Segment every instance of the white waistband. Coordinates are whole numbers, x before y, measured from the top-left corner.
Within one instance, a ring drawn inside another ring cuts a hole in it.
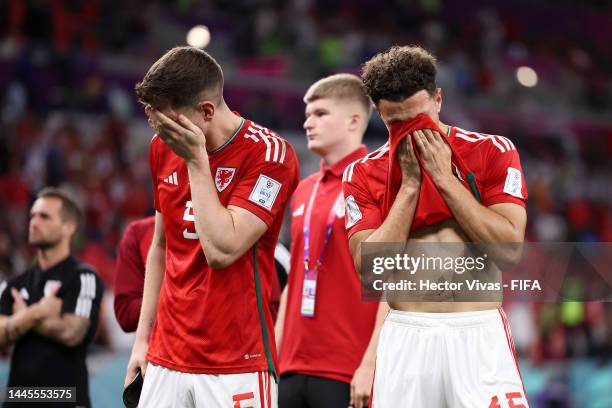
[[[494,322],[499,322],[504,312],[500,307],[499,309],[494,309],[479,311],[442,313],[414,312],[391,310],[387,316],[386,321],[412,326],[421,327],[468,327],[485,325]]]

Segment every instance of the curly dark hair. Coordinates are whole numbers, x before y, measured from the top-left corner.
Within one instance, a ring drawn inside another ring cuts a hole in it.
[[[202,98],[208,98],[218,103],[222,100],[223,86],[223,74],[220,66],[211,55],[200,49],[185,46],[172,48],[151,66],[142,81],[135,86],[136,95],[141,103],[152,105],[159,108],[169,105],[175,108],[180,108],[194,105]]]
[[[386,51],[377,54],[363,65],[362,78],[367,91],[376,106],[381,99],[397,102],[404,100],[421,90],[425,90],[431,95],[435,95],[437,67],[435,57],[419,46],[394,46]]]

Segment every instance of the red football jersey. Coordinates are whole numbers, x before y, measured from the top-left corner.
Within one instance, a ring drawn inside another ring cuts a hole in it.
[[[238,373],[260,371],[276,372],[276,351],[272,318],[268,305],[274,277],[274,252],[286,205],[299,180],[299,165],[293,147],[274,132],[243,118],[241,126],[225,144],[209,153],[210,167],[221,203],[225,206],[234,205],[248,210],[266,223],[268,229],[252,248],[226,268],[213,269],[208,265],[194,226],[194,217],[186,162],[174,154],[159,137],[153,137],[150,148],[150,162],[153,179],[155,209],[162,214],[166,239],[166,265],[165,276],[160,292],[156,318],[149,343],[148,358],[152,362],[175,370],[192,373]]]
[[[502,203],[514,203],[524,207],[527,196],[526,182],[522,169],[518,152],[512,142],[507,137],[471,132],[453,126],[449,135],[445,136],[452,145],[455,153],[460,156],[463,162],[474,173],[476,186],[481,203],[486,206]],[[343,187],[346,209],[346,227],[349,238],[357,231],[379,228],[383,220],[385,185],[388,175],[390,155],[389,144],[385,143],[382,147],[348,166],[343,175]],[[423,220],[428,217],[427,211],[434,211],[435,209],[421,208],[415,214],[415,220],[419,219],[419,224],[424,224]],[[453,174],[461,180],[466,180],[468,174],[462,174],[460,167],[452,163]]]
[[[362,301],[360,278],[355,270],[344,227],[344,208],[342,196],[341,175],[347,165],[366,154],[364,146],[330,167],[322,162],[320,171],[306,178],[298,185],[291,202],[292,219],[291,232],[291,266],[288,278],[288,290],[286,311],[280,355],[280,370],[282,374],[292,372],[331,379],[350,383],[370,340],[375,321],[378,303]],[[318,273],[314,317],[306,317],[301,314],[302,295],[304,279],[304,232],[305,214],[316,183],[320,177],[321,181],[313,203],[310,227],[310,253],[313,260],[318,259],[322,250],[330,209],[335,211],[331,235]]]

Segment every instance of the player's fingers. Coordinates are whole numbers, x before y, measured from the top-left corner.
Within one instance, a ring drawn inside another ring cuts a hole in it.
[[[349,406],[355,407],[355,386],[352,382],[350,385],[350,397]]]
[[[136,367],[137,367],[131,360],[127,368],[126,375],[124,381],[124,389],[129,385],[134,378],[136,374]]]
[[[196,134],[200,133],[201,131],[191,120],[181,113],[178,117],[178,123],[185,128]]]
[[[423,158],[427,157],[428,155],[426,140],[424,136],[421,131],[416,131],[415,134],[415,141],[419,152]]]
[[[140,365],[141,373],[143,378],[145,377],[147,366],[148,368],[148,361],[145,359]]]
[[[437,142],[434,137],[435,132],[430,129],[424,129],[422,133],[427,144],[428,145],[432,147],[437,147]]]
[[[355,407],[356,408],[364,408],[364,398],[362,393],[359,393],[356,398]]]
[[[153,120],[157,121],[161,127],[176,134],[176,135],[180,135],[183,130],[183,128],[177,123],[158,110],[152,109],[152,116]]]
[[[11,292],[12,296],[15,301],[20,301],[22,300],[21,296],[19,292],[16,288],[11,288]]]

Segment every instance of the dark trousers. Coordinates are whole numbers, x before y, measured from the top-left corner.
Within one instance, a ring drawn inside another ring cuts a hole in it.
[[[350,400],[350,384],[344,382],[318,377],[292,373],[288,373],[281,376],[279,384],[279,408],[347,408]]]

